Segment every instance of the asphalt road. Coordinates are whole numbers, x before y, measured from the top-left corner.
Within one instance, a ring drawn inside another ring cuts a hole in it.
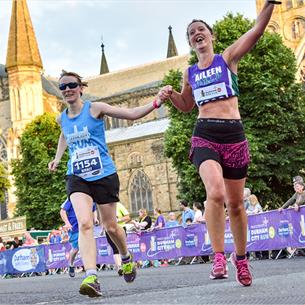
[[[242,287],[236,282],[233,267],[229,265],[229,279],[211,281],[208,277],[212,264],[201,264],[152,268],[138,270],[138,276],[134,283],[128,284],[113,271],[100,271],[99,275],[104,297],[91,299],[85,296],[79,295],[78,290],[83,274],[78,274],[74,279],[70,279],[67,274],[7,279],[0,279],[0,304],[126,304],[249,304],[305,304],[305,257],[299,257],[291,259],[252,261],[254,280],[252,287]]]

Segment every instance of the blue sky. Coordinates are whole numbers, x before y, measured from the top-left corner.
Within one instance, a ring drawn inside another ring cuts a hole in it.
[[[220,19],[228,12],[241,12],[246,18],[256,19],[256,0],[250,0],[145,0],[114,0],[110,1],[100,0],[27,0],[30,13],[45,70],[45,74],[57,77],[62,69],[75,71],[86,77],[93,76],[99,74],[101,51],[100,45],[102,36],[104,41],[106,55],[110,72],[163,59],[167,56],[168,26],[172,25],[174,37],[179,54],[186,54],[189,50],[185,35],[187,25],[193,18],[200,18],[211,24]],[[0,63],[5,63],[12,2],[11,0],[0,0]]]

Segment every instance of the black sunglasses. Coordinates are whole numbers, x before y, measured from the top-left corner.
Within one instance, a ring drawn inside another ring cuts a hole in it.
[[[66,89],[68,87],[70,89],[74,89],[80,85],[79,83],[75,82],[71,82],[69,83],[65,83],[59,84],[59,89],[62,91]]]

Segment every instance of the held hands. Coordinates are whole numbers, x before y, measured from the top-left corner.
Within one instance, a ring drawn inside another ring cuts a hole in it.
[[[160,89],[159,93],[158,94],[158,98],[163,102],[168,99],[169,99],[173,91],[173,90],[172,86],[168,85]]]
[[[55,159],[53,160],[50,162],[49,161],[48,168],[50,172],[55,172],[57,169],[57,165],[58,167],[59,161]]]

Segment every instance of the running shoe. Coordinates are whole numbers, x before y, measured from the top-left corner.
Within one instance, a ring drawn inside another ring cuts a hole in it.
[[[224,254],[220,253],[216,253],[214,256],[212,269],[210,275],[210,279],[221,279],[228,278],[228,270],[226,258]]]
[[[72,277],[75,277],[75,267],[73,266],[69,266],[69,270],[68,273],[69,271],[69,275],[72,279]]]
[[[232,264],[236,269],[236,278],[237,282],[244,286],[250,286],[252,283],[252,277],[251,273],[249,269],[249,264],[247,258],[246,258],[242,260],[237,260],[236,258],[236,254],[234,253],[232,253],[230,257],[230,260]]]
[[[123,258],[122,261],[122,267],[124,279],[127,283],[130,283],[134,281],[136,277],[136,264],[133,262],[133,258],[131,254],[130,254],[129,258],[125,260]]]
[[[97,276],[95,275],[89,275],[91,276],[87,276],[83,281],[80,287],[79,292],[80,294],[89,296],[90,297],[98,297],[102,296],[102,294],[99,281],[97,280]]]

